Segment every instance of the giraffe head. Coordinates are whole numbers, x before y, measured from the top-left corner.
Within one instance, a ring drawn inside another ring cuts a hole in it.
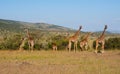
[[[107,25],[106,24],[104,29],[107,29]]]
[[[27,33],[28,33],[29,29],[28,28],[24,28],[24,32]]]
[[[80,26],[80,29],[82,29],[82,26]]]
[[[79,29],[80,31],[82,28],[82,26],[80,26]]]
[[[29,30],[26,28],[24,28],[24,31],[27,32]]]

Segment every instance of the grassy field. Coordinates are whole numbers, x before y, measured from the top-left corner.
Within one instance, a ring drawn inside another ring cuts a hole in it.
[[[82,51],[84,52],[77,51],[75,54],[74,52],[60,51],[55,52],[51,51],[32,51],[34,52],[26,51],[21,51],[23,52],[15,51],[0,51],[0,74],[120,74],[120,51],[116,50],[112,51],[107,51],[103,54],[96,54],[92,52],[86,51]]]

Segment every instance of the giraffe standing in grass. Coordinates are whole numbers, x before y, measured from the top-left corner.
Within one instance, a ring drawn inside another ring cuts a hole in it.
[[[95,53],[99,52],[98,51],[97,48],[98,50],[98,45],[101,44],[102,45],[102,49],[101,53],[104,53],[104,49],[105,41],[105,32],[107,28],[107,25],[105,25],[104,30],[101,35],[101,36],[97,38],[96,42],[96,46]]]
[[[25,29],[28,41],[29,49],[30,50],[34,51],[33,50],[34,46],[34,40],[32,36],[31,38],[31,36],[28,29]]]
[[[25,46],[25,43],[27,39],[26,37],[24,38],[22,38],[22,43],[20,44],[19,51],[22,51],[24,46]]]
[[[84,47],[87,51],[89,45],[88,44],[88,40],[89,36],[93,33],[89,32],[83,39],[82,41],[81,39],[80,46],[80,47],[82,51]]]
[[[57,45],[54,43],[52,43],[52,47],[53,51],[57,51]]]
[[[78,31],[72,36],[69,38],[69,45],[68,43],[69,53],[71,50],[72,41],[74,44],[74,52],[75,52],[77,48],[77,44],[80,31],[82,28],[82,26],[80,26]]]

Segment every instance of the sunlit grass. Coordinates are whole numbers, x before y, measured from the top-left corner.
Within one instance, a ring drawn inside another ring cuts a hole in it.
[[[17,63],[26,62],[34,65],[32,66],[33,68],[35,64],[38,68],[44,67],[43,68],[44,70],[48,69],[49,71],[42,74],[48,73],[46,74],[51,74],[48,72],[53,72],[51,73],[56,74],[56,70],[58,73],[58,74],[62,73],[63,74],[87,74],[85,73],[90,74],[120,74],[120,51],[118,50],[114,50],[116,51],[107,51],[103,54],[96,54],[92,52],[88,51],[82,51],[84,52],[78,51],[75,54],[73,51],[69,52],[65,51],[56,51],[58,52],[50,51],[32,51],[34,52],[26,51],[0,51],[0,61],[1,65],[3,63],[9,64],[10,63],[14,64]],[[55,68],[55,70],[50,69],[52,68]],[[43,70],[40,71],[43,72]],[[36,71],[36,66],[35,69]]]

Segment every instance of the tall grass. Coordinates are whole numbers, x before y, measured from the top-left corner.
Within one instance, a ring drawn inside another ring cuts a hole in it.
[[[13,74],[23,74],[27,73],[34,74],[32,73],[41,74],[120,74],[120,51],[116,50],[114,51],[107,51],[103,54],[96,54],[92,52],[84,51],[83,52],[77,51],[75,54],[74,52],[60,51],[55,52],[53,51],[32,51],[34,52],[26,51],[20,51],[22,52],[16,51],[0,51],[0,70],[6,70],[1,72],[0,73],[4,74],[3,73],[11,72]],[[13,69],[10,70],[8,69],[12,67]],[[26,69],[20,69],[24,67]],[[16,72],[19,71],[18,73]],[[7,65],[9,66],[6,66]]]

